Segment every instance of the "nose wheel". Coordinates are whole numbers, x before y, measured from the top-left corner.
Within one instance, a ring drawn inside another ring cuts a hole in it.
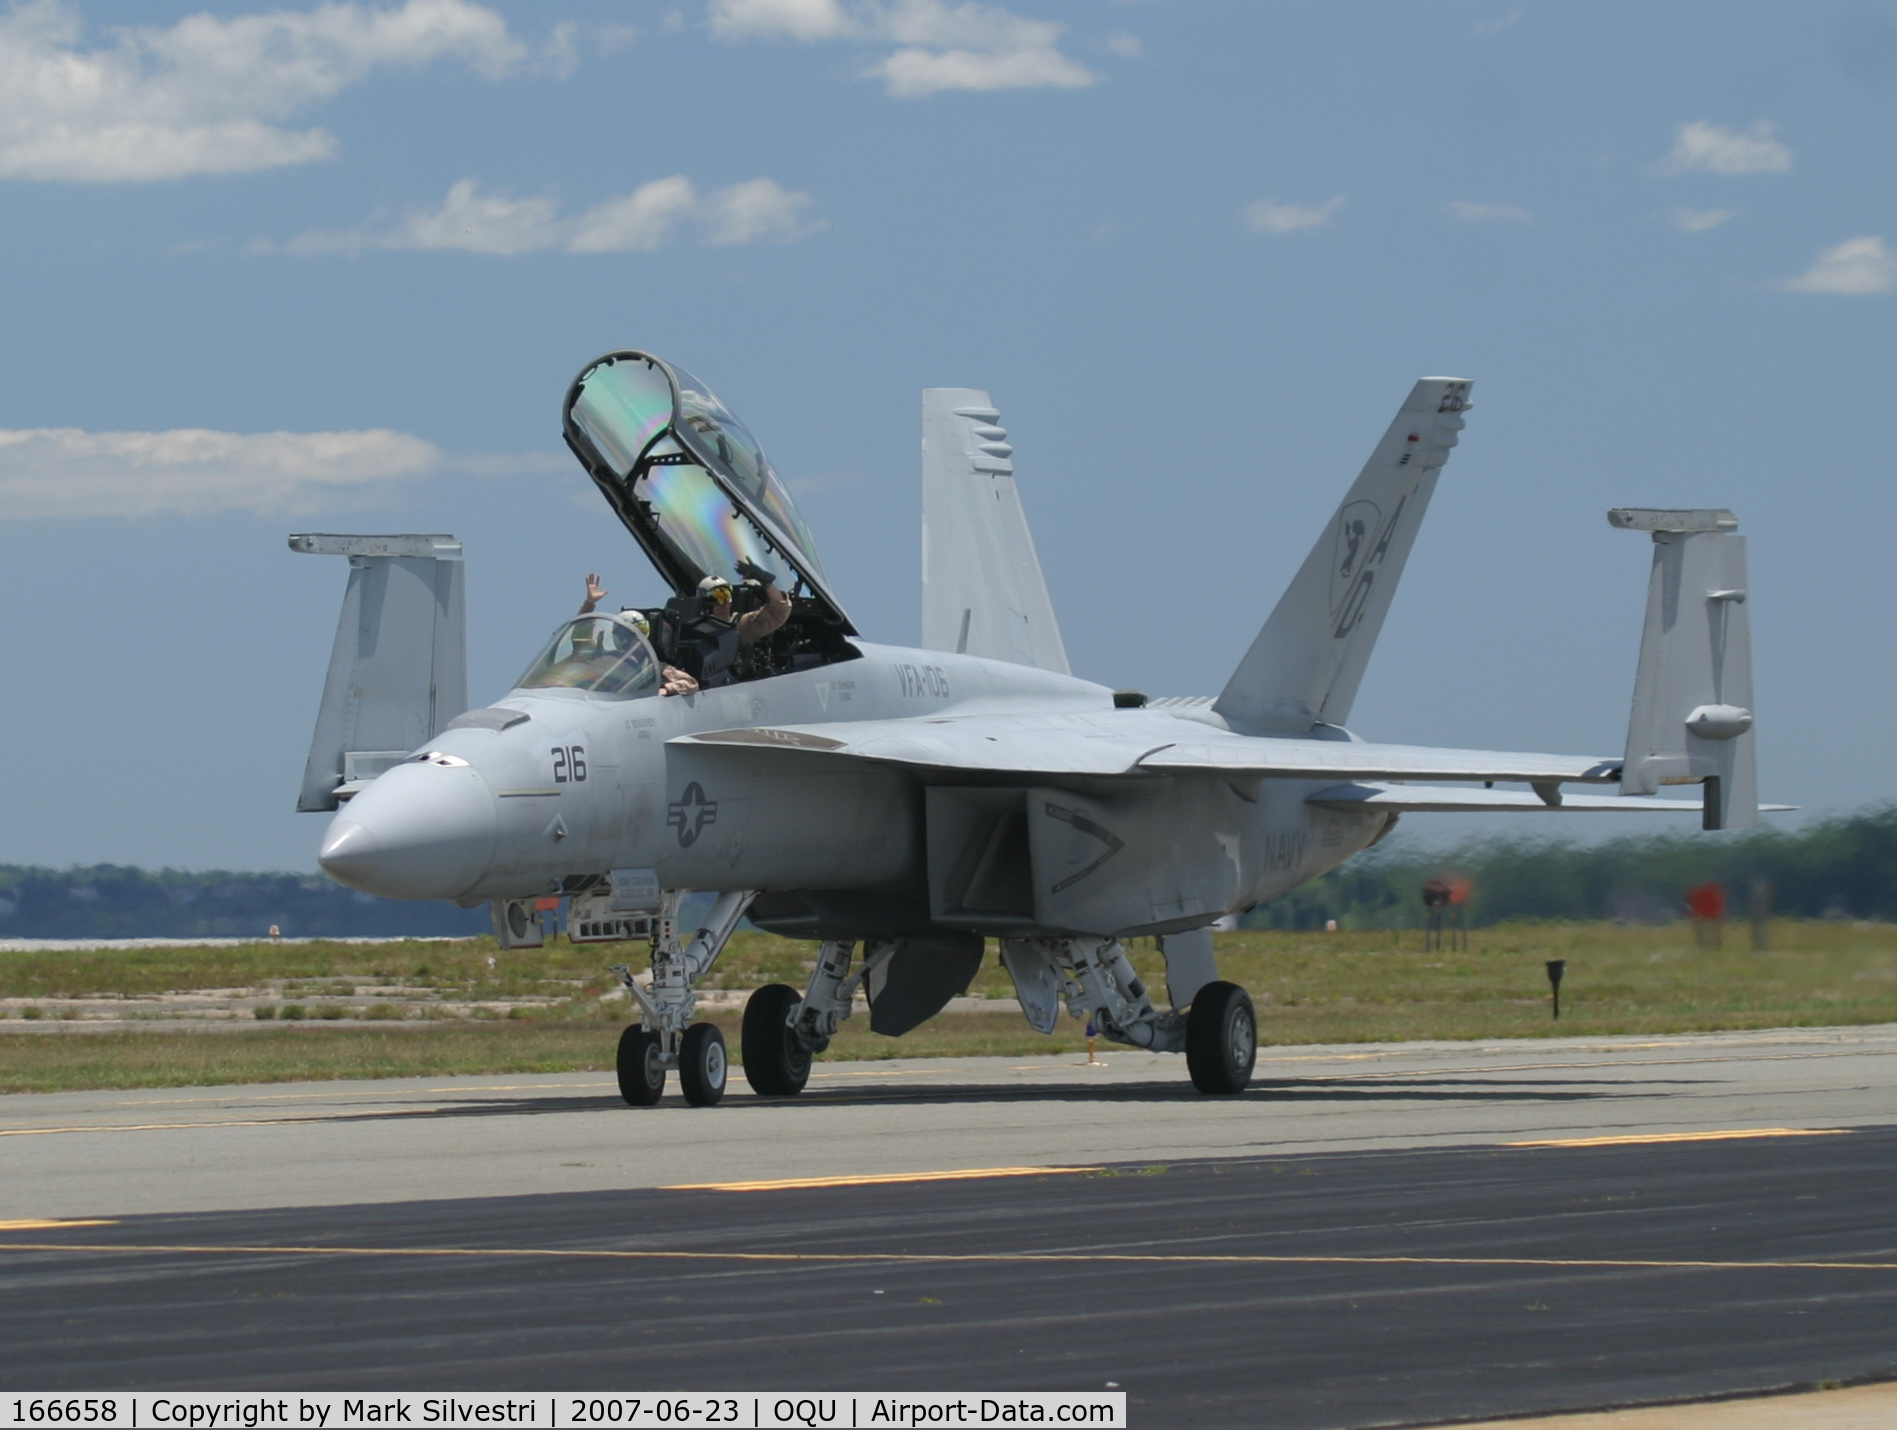
[[[687,1102],[695,1106],[715,1106],[724,1097],[728,1076],[728,1060],[723,1035],[714,1024],[696,1022],[688,1027],[681,1038],[678,1056],[680,1086]]]
[[[625,1029],[619,1042],[616,1067],[619,1087],[624,1100],[631,1106],[651,1106],[659,1101],[664,1091],[666,1071],[660,1034],[636,1024]]]

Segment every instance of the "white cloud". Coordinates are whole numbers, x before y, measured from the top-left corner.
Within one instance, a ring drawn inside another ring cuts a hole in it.
[[[195,429],[149,432],[88,432],[78,428],[0,430],[0,518],[204,516],[227,511],[246,511],[262,515],[302,514],[385,491],[388,485],[427,477],[445,463],[436,446],[412,435],[385,429],[334,432],[241,434]]]
[[[809,40],[847,38],[856,35],[856,23],[837,0],[712,0],[708,17],[712,33],[719,39],[786,38]]]
[[[787,190],[769,178],[754,179],[701,194],[688,176],[678,175],[648,182],[631,193],[609,199],[572,218],[561,217],[553,200],[544,197],[517,199],[502,193],[482,193],[472,178],[455,183],[441,204],[411,211],[391,227],[309,232],[282,245],[283,251],[297,255],[358,254],[368,250],[457,250],[501,256],[556,249],[574,253],[650,251],[667,243],[682,222],[699,224],[702,242],[717,246],[794,241],[827,227],[826,221],[805,216],[815,201],[810,193]],[[272,251],[266,242],[255,251]]]
[[[802,215],[814,200],[808,193],[786,191],[770,179],[759,179],[727,187],[712,194],[700,204],[698,215],[707,228],[706,242],[715,245],[742,245],[761,241],[788,242],[822,228],[822,222],[806,220]]]
[[[1285,234],[1325,226],[1346,200],[1340,193],[1321,205],[1311,206],[1293,203],[1281,204],[1268,199],[1256,200],[1245,208],[1246,227],[1253,233]]]
[[[578,28],[573,22],[560,22],[554,26],[542,50],[540,65],[559,78],[568,78],[579,66]]]
[[[841,40],[898,47],[864,67],[862,75],[883,79],[888,93],[900,97],[917,97],[944,91],[987,91],[1028,88],[1078,88],[1096,83],[1100,77],[1058,50],[1058,42],[1065,27],[1057,22],[1032,20],[992,5],[944,0],[859,0],[847,6],[840,0],[710,0],[709,25],[714,37],[729,41],[756,39]]]
[[[1666,175],[1698,170],[1728,176],[1790,171],[1794,152],[1773,137],[1774,124],[1761,120],[1742,132],[1698,120],[1681,126],[1673,150],[1659,163],[1657,171]]]
[[[0,17],[0,178],[102,182],[155,181],[195,174],[240,172],[304,163],[333,156],[338,143],[326,130],[285,128],[281,122],[385,67],[416,68],[455,58],[491,79],[518,67],[527,55],[497,12],[466,0],[409,0],[394,9],[331,3],[306,11],[278,11],[227,18],[196,13],[169,27],[116,30],[112,46],[81,49],[84,29],[77,11],[58,0],[29,0]]]
[[[1072,88],[1093,84],[1098,76],[1050,47],[994,53],[960,50],[937,51],[906,47],[865,68],[864,75],[883,78],[888,93],[897,97],[919,97],[943,91],[984,91],[1049,87]]]
[[[1106,42],[1112,52],[1124,58],[1136,58],[1144,53],[1144,42],[1136,35],[1125,32],[1116,32],[1109,35]]]
[[[1453,201],[1445,206],[1445,211],[1459,220],[1468,222],[1503,221],[1522,223],[1534,223],[1534,216],[1522,208],[1506,205]]]
[[[432,209],[411,212],[399,227],[385,235],[378,246],[403,249],[455,249],[504,256],[556,246],[562,235],[553,202],[547,198],[512,199],[502,195],[481,195],[474,181],[466,178],[453,185],[443,203]]]
[[[1851,296],[1870,296],[1888,294],[1897,286],[1897,256],[1886,245],[1880,236],[1865,235],[1854,237],[1821,252],[1806,272],[1781,284],[1783,291]]]
[[[663,245],[678,222],[696,213],[700,202],[694,184],[683,175],[647,182],[631,193],[600,204],[577,219],[567,245],[571,251],[590,253],[651,250]]]
[[[1725,209],[1694,210],[1676,206],[1672,213],[1672,224],[1684,232],[1695,233],[1707,231],[1724,223],[1734,216],[1734,211]]]

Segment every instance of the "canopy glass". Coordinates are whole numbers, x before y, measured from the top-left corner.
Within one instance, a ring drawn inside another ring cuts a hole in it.
[[[659,684],[659,666],[645,638],[627,620],[605,616],[585,616],[572,620],[557,633],[516,684],[521,689],[568,688],[603,694],[635,696],[655,694]]]
[[[565,412],[567,441],[676,591],[687,595],[705,575],[740,581],[739,561],[752,562],[778,573],[786,590],[798,583],[841,618],[808,527],[785,486],[747,429],[710,389],[686,371],[644,354],[620,351],[585,368],[569,394]]]

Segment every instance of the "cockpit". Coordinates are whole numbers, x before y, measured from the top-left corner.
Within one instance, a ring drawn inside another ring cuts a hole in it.
[[[517,683],[517,689],[567,688],[607,695],[635,696],[656,694],[659,687],[659,664],[649,644],[628,619],[598,615],[575,618],[558,632]]]
[[[689,674],[704,687],[812,668],[857,656],[847,639],[855,631],[830,589],[812,537],[787,488],[747,429],[707,387],[682,368],[638,352],[619,352],[603,357],[584,370],[568,393],[564,425],[568,443],[675,594],[662,611],[651,612],[653,655]],[[792,605],[789,618],[764,638],[737,643],[718,614],[739,619],[766,598],[763,589],[744,575],[752,567],[768,571]],[[713,608],[698,592],[706,577],[729,583],[737,593],[736,607]],[[544,658],[548,678],[567,655],[555,655],[560,637]]]

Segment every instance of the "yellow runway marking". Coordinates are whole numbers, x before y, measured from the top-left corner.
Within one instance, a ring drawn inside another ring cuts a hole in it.
[[[0,1242],[0,1252],[74,1252],[108,1254],[402,1258],[486,1258],[594,1261],[659,1261],[724,1263],[905,1265],[980,1264],[1126,1264],[1265,1266],[1437,1266],[1441,1267],[1669,1270],[1846,1270],[1897,1271],[1897,1261],[1731,1261],[1613,1258],[1474,1257],[1046,1252],[940,1253],[828,1253],[530,1248],[458,1248],[271,1245],[229,1245]]]
[[[1764,1128],[1670,1133],[1626,1134],[1511,1142],[1501,1144],[1510,1147],[1586,1147],[1814,1136],[1848,1135],[1853,1129],[1843,1128],[1818,1129]]]
[[[0,1220],[0,1232],[64,1229],[68,1228],[118,1225],[116,1219],[40,1219]]]
[[[898,1173],[851,1175],[662,1186],[658,1190],[707,1190],[731,1192],[837,1187],[1082,1173],[1100,1170],[1090,1166],[1052,1166],[1048,1167],[1013,1167]]]

